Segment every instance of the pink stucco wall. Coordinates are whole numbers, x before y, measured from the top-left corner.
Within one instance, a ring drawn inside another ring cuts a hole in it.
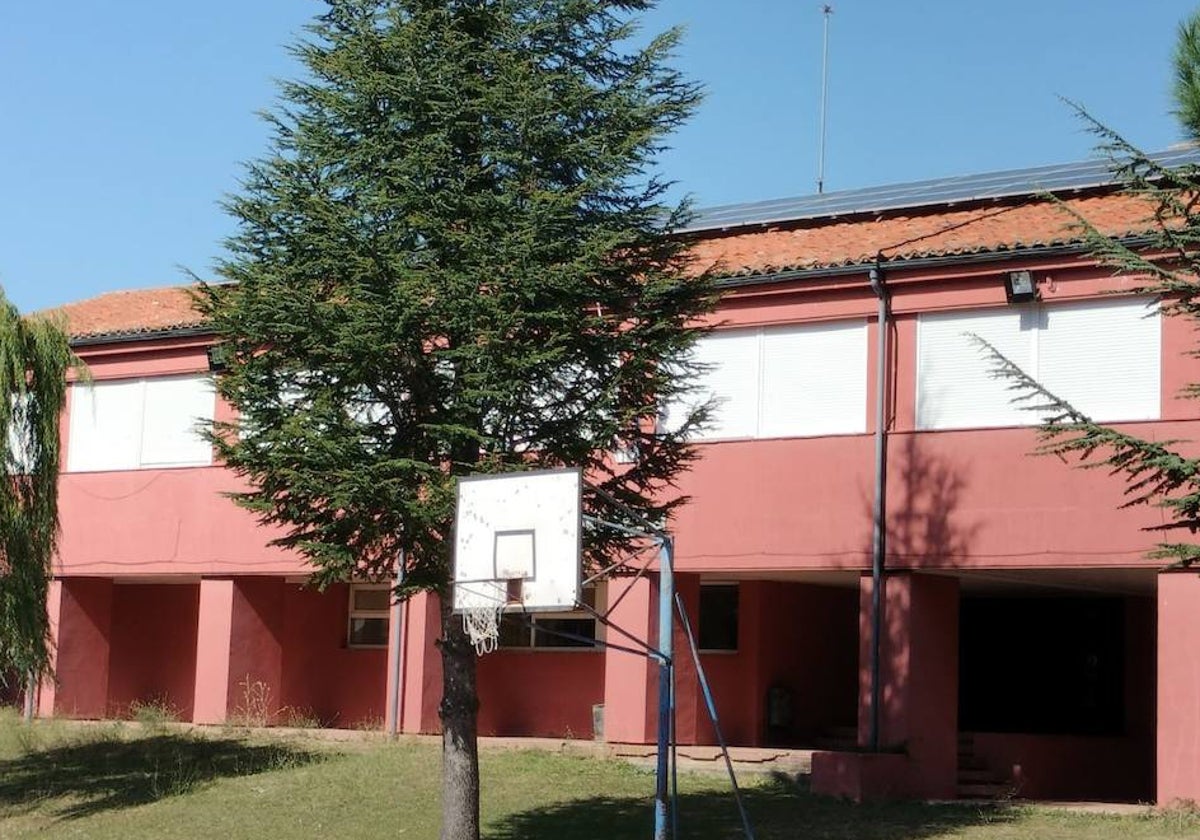
[[[480,658],[478,664],[478,680],[480,703],[478,726],[480,735],[529,735],[588,739],[593,737],[592,706],[602,704],[604,697],[604,654],[598,650],[577,649],[560,651],[540,650],[502,650]]]
[[[880,647],[879,744],[881,750],[901,750],[908,756],[912,778],[911,792],[924,798],[952,798],[956,795],[958,751],[958,581],[953,578],[913,573],[898,573],[885,577],[882,602],[883,630]],[[870,656],[871,577],[863,576],[861,588],[860,629],[860,679],[858,733],[860,746],[868,746],[871,683]]]
[[[361,726],[382,727],[385,714],[387,650],[380,648],[351,648],[347,646],[348,591],[345,585],[335,585],[322,592],[288,583],[282,590],[284,615],[281,636],[283,640],[281,702],[286,714],[314,717],[325,725],[342,727]]]
[[[42,682],[39,703],[39,714],[86,718],[103,718],[108,712],[108,676],[110,657],[110,629],[112,617],[112,581],[107,579],[90,577],[55,581],[50,586],[48,610],[53,637],[52,654],[53,677]]]
[[[128,714],[132,703],[163,704],[183,720],[191,720],[194,700],[197,631],[199,610],[199,586],[193,583],[168,584],[117,585],[112,588],[112,612],[108,688],[109,714],[120,715]]]
[[[854,726],[857,712],[858,594],[854,589],[774,581],[746,580],[739,584],[739,650],[701,653],[701,661],[710,684],[725,737],[731,744],[762,745],[771,740],[778,746],[810,746],[837,727]],[[676,677],[681,707],[677,729],[684,743],[713,744],[717,742],[683,635],[675,641],[683,661]],[[791,724],[779,732],[767,733],[767,693],[774,685],[784,689],[790,702]],[[693,627],[698,629],[697,575],[679,575]]]
[[[1157,767],[1157,802],[1161,805],[1176,804],[1181,801],[1200,802],[1200,657],[1196,656],[1195,635],[1197,617],[1200,613],[1200,574],[1190,570],[1160,574],[1158,585],[1158,624]]]

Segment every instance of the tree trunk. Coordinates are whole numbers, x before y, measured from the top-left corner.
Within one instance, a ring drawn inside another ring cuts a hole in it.
[[[443,697],[439,708],[443,737],[443,815],[441,840],[479,840],[479,780],[477,738],[477,721],[478,701],[476,685],[476,653],[462,626],[460,617],[452,614],[449,598],[442,598],[442,637],[439,641],[443,665]]]

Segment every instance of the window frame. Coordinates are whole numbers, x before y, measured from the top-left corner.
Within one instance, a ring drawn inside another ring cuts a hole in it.
[[[216,464],[212,445],[205,446],[206,457],[202,460],[147,461],[145,457],[146,447],[147,390],[153,383],[168,381],[173,382],[192,381],[203,384],[211,397],[208,416],[195,416],[193,425],[197,426],[206,419],[211,423],[216,419],[216,407],[217,397],[215,385],[208,374],[196,371],[149,376],[112,378],[86,382],[76,381],[70,384],[70,403],[68,409],[66,450],[62,472],[78,474],[206,467]],[[75,425],[77,413],[80,409],[79,389],[85,389],[94,393],[95,389],[121,385],[136,385],[138,390],[136,459],[133,465],[96,467],[92,466],[80,467],[75,462],[79,439]]]
[[[741,628],[741,590],[740,581],[731,580],[700,581],[700,590],[697,595],[696,622],[696,643],[698,652],[705,654],[735,655],[740,652],[742,639]],[[704,647],[702,643],[703,635],[703,592],[705,588],[713,589],[720,588],[733,590],[735,599],[733,612],[734,618],[734,647]]]
[[[754,341],[753,400],[753,429],[746,434],[727,434],[712,430],[699,430],[691,437],[692,442],[700,444],[736,441],[817,438],[865,434],[868,429],[868,415],[870,378],[869,349],[869,322],[865,317],[842,318],[835,319],[737,326],[716,330],[700,338],[699,342],[714,338],[752,337]],[[858,345],[859,355],[853,360],[858,363],[857,383],[862,393],[856,396],[857,410],[855,421],[844,428],[776,431],[764,431],[769,425],[766,380],[768,368],[767,346],[771,336],[797,336],[826,329],[831,333],[844,331],[852,334]],[[700,388],[675,400],[672,404],[660,406],[656,423],[659,434],[677,429],[671,414],[675,410],[688,413],[708,391],[703,386],[704,374],[699,374]],[[716,396],[708,392],[708,400]],[[715,410],[720,410],[719,401]]]
[[[510,615],[529,620],[528,624],[522,628],[525,632],[525,639],[523,644],[512,644],[505,641],[502,627],[497,650],[515,652],[592,653],[603,652],[604,630],[603,624],[587,610],[573,610],[547,612],[507,613],[502,617],[502,621]],[[537,622],[547,620],[590,620],[594,628],[594,641],[592,645],[574,644],[537,644]],[[582,591],[585,604],[588,600],[587,596],[591,592],[593,604],[588,605],[598,612],[603,613],[606,593],[604,585],[598,584],[585,586]]]
[[[352,649],[375,650],[386,649],[390,638],[392,606],[390,597],[388,608],[381,610],[356,609],[355,594],[360,591],[385,591],[390,592],[391,586],[387,584],[359,582],[348,584],[348,611],[346,629],[346,647]],[[375,644],[355,642],[353,638],[354,619],[375,620],[383,620],[385,628],[385,641],[381,644]]]
[[[1156,296],[1144,295],[1115,295],[1003,305],[992,305],[928,311],[917,313],[914,368],[915,378],[913,396],[913,429],[922,432],[953,431],[995,428],[1012,429],[1041,425],[1042,417],[1035,411],[1019,411],[1015,422],[1007,418],[995,417],[983,422],[965,421],[923,421],[923,407],[927,406],[924,387],[927,361],[925,350],[928,339],[924,325],[935,319],[959,317],[963,318],[990,313],[1007,313],[1019,319],[1029,318],[1033,325],[1028,338],[1031,361],[1022,369],[1036,381],[1043,384],[1045,374],[1042,367],[1052,367],[1056,362],[1043,356],[1044,334],[1050,330],[1051,318],[1055,310],[1068,311],[1072,308],[1081,309],[1089,305],[1130,305],[1145,311],[1138,317],[1153,320],[1156,344],[1153,355],[1155,398],[1152,416],[1142,416],[1132,412],[1127,416],[1098,416],[1093,419],[1108,424],[1162,421],[1162,364],[1163,342],[1161,299]],[[1078,397],[1062,396],[1069,401]]]

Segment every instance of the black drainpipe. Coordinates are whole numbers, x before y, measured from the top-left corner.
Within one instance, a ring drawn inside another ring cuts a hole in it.
[[[881,644],[882,620],[882,594],[886,547],[886,486],[887,448],[888,340],[889,318],[888,296],[882,264],[882,255],[878,255],[874,267],[869,272],[870,287],[878,298],[875,442],[875,488],[873,508],[872,573],[870,666],[870,708],[868,738],[868,749],[873,752],[879,751]]]

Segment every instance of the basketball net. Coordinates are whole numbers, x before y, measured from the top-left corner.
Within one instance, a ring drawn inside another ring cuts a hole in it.
[[[501,599],[496,603],[462,609],[462,621],[464,630],[470,638],[477,654],[481,656],[493,652],[498,647],[501,618],[505,604]]]

